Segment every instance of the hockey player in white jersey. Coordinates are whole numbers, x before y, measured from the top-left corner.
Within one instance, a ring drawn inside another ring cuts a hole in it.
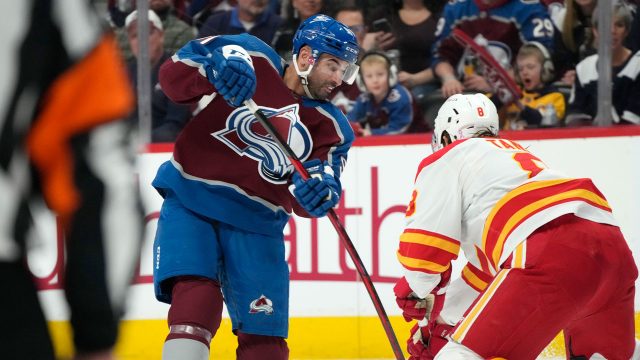
[[[535,359],[550,341],[563,329],[568,359],[599,358],[595,354],[611,359],[630,359],[634,351],[634,298],[637,269],[630,250],[617,226],[608,202],[591,180],[570,178],[550,169],[538,158],[516,142],[498,138],[498,116],[492,102],[482,94],[458,95],[448,98],[438,112],[432,144],[434,153],[422,161],[418,168],[411,200],[406,215],[406,227],[400,239],[398,258],[406,272],[398,287],[405,281],[411,292],[405,298],[425,298],[436,289],[443,293],[444,277],[461,248],[472,267],[480,270],[490,281],[450,333],[450,341],[440,350],[434,359]],[[445,312],[448,302],[457,300],[453,296],[445,302]]]

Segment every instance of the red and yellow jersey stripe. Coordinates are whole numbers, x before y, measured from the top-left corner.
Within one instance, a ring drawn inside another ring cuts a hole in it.
[[[436,233],[418,229],[409,229],[404,231],[400,238],[400,243],[397,255],[399,261],[407,270],[417,271],[434,274],[435,273],[441,273],[449,268],[451,261],[457,258],[460,248],[460,242],[454,239]]]
[[[558,205],[570,202],[581,202],[610,213],[611,209],[607,201],[590,179],[558,179],[532,182],[523,185],[507,193],[496,205],[492,210],[486,220],[482,238],[482,252],[487,255],[488,260],[492,268],[497,270],[504,250],[505,243],[512,232],[525,221],[534,215]],[[482,271],[489,272],[489,268]]]
[[[476,267],[469,263],[467,263],[461,272],[461,278],[471,287],[478,292],[484,291],[493,278],[493,276],[484,272],[480,269]]]

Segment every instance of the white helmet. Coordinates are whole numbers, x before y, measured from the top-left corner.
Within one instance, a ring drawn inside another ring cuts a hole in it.
[[[496,108],[490,99],[483,94],[477,93],[475,94],[456,94],[448,98],[440,108],[435,121],[432,143],[432,148],[434,152],[446,146],[442,142],[443,134],[447,133],[451,141],[472,137],[483,131],[487,131],[495,135],[498,135],[499,124],[499,120]]]

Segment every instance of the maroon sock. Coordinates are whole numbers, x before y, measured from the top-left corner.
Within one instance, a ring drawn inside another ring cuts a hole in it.
[[[238,347],[236,352],[238,360],[260,360],[264,359],[277,360],[284,360],[288,359],[289,351],[287,344],[284,338],[280,337],[249,334],[238,332]]]
[[[168,325],[189,325],[208,330],[213,337],[220,325],[222,312],[223,300],[220,286],[215,282],[206,278],[194,277],[180,277],[174,284],[172,292],[172,303],[168,315]],[[166,340],[181,338],[187,338],[199,341],[209,347],[209,343],[202,337],[184,333],[169,333]]]

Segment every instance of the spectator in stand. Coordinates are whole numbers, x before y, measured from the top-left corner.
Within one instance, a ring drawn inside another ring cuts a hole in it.
[[[612,124],[633,124],[640,125],[640,82],[639,78],[640,58],[640,51],[634,54],[622,44],[629,33],[632,21],[632,14],[629,5],[622,3],[617,3],[614,7],[612,23],[612,54],[611,58],[612,66]],[[597,70],[598,54],[594,54],[581,61],[576,68],[576,77],[570,96],[566,122],[570,125],[578,125],[591,124],[597,113],[598,101],[597,91],[599,76]],[[597,7],[591,20],[593,24],[592,29],[596,43],[598,39],[597,22]]]
[[[369,49],[363,49],[363,42],[367,28],[364,21],[364,16],[363,12],[360,8],[353,5],[344,5],[335,9],[334,16],[335,19],[346,26],[355,34],[360,50],[359,54],[363,54]],[[330,97],[330,101],[339,108],[346,114],[352,109],[358,96],[360,95],[360,91],[356,83],[350,84],[344,83],[335,89]]]
[[[152,89],[151,100],[152,104],[151,113],[152,120],[151,137],[151,142],[174,142],[178,134],[191,117],[190,108],[186,105],[176,104],[165,95],[159,85],[158,76],[160,65],[171,56],[164,48],[163,44],[164,38],[164,33],[161,20],[156,13],[149,9],[148,16],[150,25],[149,38],[149,48],[151,68],[151,79]],[[135,57],[128,64],[128,71],[134,90],[137,86],[137,60],[139,52],[138,48],[137,23],[137,9],[127,16],[125,23],[129,44]],[[130,119],[137,124],[138,118],[137,108]]]
[[[530,42],[524,44],[520,49],[516,58],[516,78],[523,91],[523,95],[518,104],[511,104],[507,109],[507,114],[504,129],[519,130],[532,127],[547,127],[558,126],[564,118],[566,107],[564,95],[552,83],[555,75],[553,63],[547,50],[544,46],[536,42]]]
[[[485,45],[487,49],[503,67],[511,69],[514,61],[511,54],[516,54],[523,42],[537,41],[548,49],[552,47],[554,30],[546,8],[537,1],[503,0],[470,0],[464,1],[449,2],[445,5],[443,14],[438,23],[437,40],[433,47],[432,69],[439,78],[442,84],[441,90],[444,97],[470,90],[489,92],[494,91],[483,77],[482,69],[475,66],[476,60],[468,54],[463,46],[450,36],[453,29],[457,28],[463,31],[477,42]]]
[[[149,0],[149,8],[155,12],[161,19],[164,30],[164,47],[167,52],[173,54],[185,44],[194,38],[196,33],[195,28],[186,23],[175,15],[172,0]]]
[[[227,11],[233,9],[237,4],[237,0],[192,0],[187,7],[187,14],[192,20],[192,24],[199,30],[206,20],[213,14],[219,11]]]
[[[278,54],[288,62],[290,62],[292,55],[292,43],[293,37],[299,26],[305,20],[313,15],[324,12],[324,5],[323,0],[290,0],[286,7],[286,11],[282,15],[284,20],[279,29],[277,30],[271,45],[278,53]]]
[[[195,38],[196,33],[194,28],[178,18],[174,12],[172,0],[149,0],[149,9],[154,11],[161,18],[164,31],[164,47],[166,51],[172,54],[189,41]],[[124,59],[128,62],[134,58],[133,54],[129,45],[126,29],[122,28],[116,28],[115,31],[117,36],[118,44]],[[128,9],[133,11],[133,8]]]
[[[402,85],[398,83],[396,67],[387,56],[379,52],[371,52],[364,55],[360,61],[360,72],[356,81],[362,93],[358,98],[352,110],[348,113],[347,117],[358,136],[402,134],[407,131],[416,113],[412,97],[409,91]]]
[[[229,11],[217,12],[212,14],[205,22],[200,29],[198,34],[198,38],[214,35],[231,35],[243,33],[248,33],[257,37],[267,43],[271,43],[275,34],[281,23],[281,18],[270,10],[268,0],[238,0],[236,7]]]
[[[410,90],[417,101],[421,102],[424,97],[438,88],[431,66],[431,48],[436,39],[435,36],[437,23],[441,13],[443,1],[435,0],[395,0],[390,10],[388,5],[383,14],[377,15],[372,14],[372,18],[387,18],[390,22],[390,27],[393,41],[390,41],[388,35],[381,31],[375,33],[377,49],[382,50],[397,49],[399,53],[399,68],[398,79],[400,83]]]
[[[565,0],[563,7],[561,3],[552,3],[549,7],[550,16],[556,29],[554,37],[554,62],[557,67],[560,82],[568,85],[572,85],[575,79],[575,67],[582,60],[598,51],[593,46],[593,37],[591,29],[591,17],[597,4],[597,0]]]

